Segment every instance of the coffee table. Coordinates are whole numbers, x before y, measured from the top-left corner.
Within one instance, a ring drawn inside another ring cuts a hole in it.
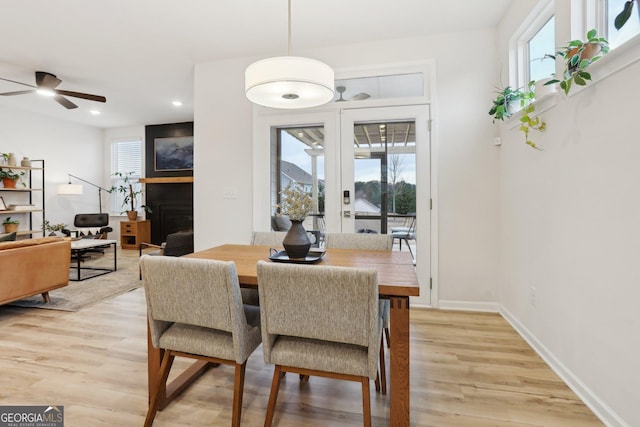
[[[71,281],[82,281],[94,277],[110,273],[117,270],[117,255],[116,240],[94,239],[79,239],[71,242],[71,254],[76,260],[76,265],[71,265],[70,278]],[[113,268],[91,266],[91,267],[81,265],[82,256],[87,253],[93,251],[97,248],[112,246],[113,248]]]

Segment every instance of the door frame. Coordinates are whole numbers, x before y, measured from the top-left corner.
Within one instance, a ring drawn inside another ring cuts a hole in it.
[[[327,232],[340,232],[342,228],[342,168],[340,140],[342,116],[346,112],[362,111],[372,115],[374,110],[395,109],[402,112],[404,108],[411,108],[422,112],[422,114],[409,114],[405,113],[395,116],[398,120],[411,119],[416,121],[416,132],[418,132],[417,122],[421,122],[421,132],[426,132],[428,144],[416,145],[417,172],[417,182],[422,184],[422,178],[427,180],[421,187],[428,189],[430,197],[417,198],[417,219],[428,231],[428,238],[417,239],[417,252],[428,255],[417,266],[418,279],[421,285],[421,297],[411,297],[411,304],[415,306],[437,307],[438,295],[437,282],[438,237],[437,228],[437,159],[430,117],[432,106],[428,104],[409,104],[400,106],[361,108],[341,108],[337,105],[331,104],[311,110],[272,110],[254,107],[252,168],[253,180],[253,231],[271,231],[270,217],[273,210],[270,199],[270,179],[263,179],[270,176],[271,142],[276,128],[288,126],[319,125],[324,126],[325,134],[325,224]],[[420,170],[420,165],[427,165],[427,174]]]
[[[340,134],[341,148],[340,152],[341,176],[340,183],[343,187],[336,189],[340,195],[344,189],[355,195],[354,188],[354,152],[353,141],[354,127],[355,123],[406,121],[414,121],[416,129],[416,187],[418,191],[416,195],[416,216],[418,237],[416,241],[416,253],[420,255],[416,261],[416,270],[420,287],[421,297],[412,297],[412,304],[428,306],[432,304],[431,286],[432,268],[432,226],[431,209],[432,189],[430,121],[430,106],[426,104],[397,106],[342,109],[340,113]],[[355,211],[346,219],[343,213],[340,218],[342,232],[353,232],[355,221]],[[344,200],[339,200],[341,204],[341,211],[353,211],[353,204],[344,204]]]

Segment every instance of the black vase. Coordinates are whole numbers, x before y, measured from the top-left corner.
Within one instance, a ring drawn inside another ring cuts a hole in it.
[[[300,220],[291,220],[291,226],[286,235],[282,243],[287,254],[290,259],[304,259],[307,255],[311,246],[310,240]]]

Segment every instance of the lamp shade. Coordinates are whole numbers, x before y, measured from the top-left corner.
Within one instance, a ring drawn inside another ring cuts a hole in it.
[[[309,58],[288,56],[263,59],[252,64],[245,70],[245,92],[248,99],[255,104],[273,108],[286,109],[308,108],[325,104],[332,100],[334,96],[334,72],[331,67],[319,61]]]
[[[57,187],[57,194],[62,195],[78,195],[83,194],[83,189],[82,185],[78,184],[72,184],[68,183],[66,184],[58,184]]]

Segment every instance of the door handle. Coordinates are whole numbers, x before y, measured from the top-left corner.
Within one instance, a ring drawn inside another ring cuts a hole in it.
[[[343,217],[348,218],[352,217],[351,216],[351,211],[343,211]]]

